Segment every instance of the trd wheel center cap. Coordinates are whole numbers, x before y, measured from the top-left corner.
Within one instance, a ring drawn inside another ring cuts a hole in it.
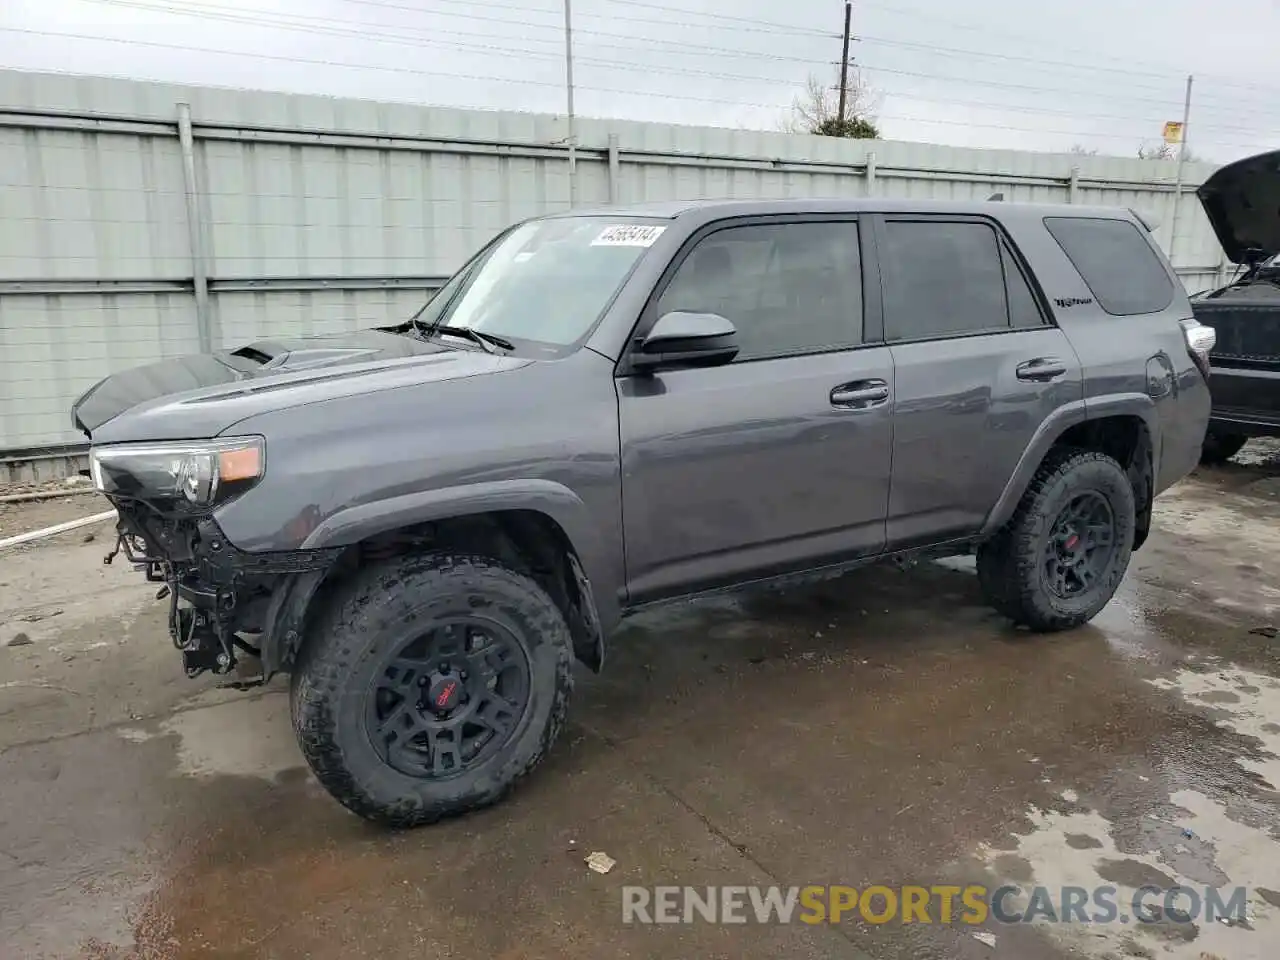
[[[448,712],[457,706],[461,700],[463,692],[463,683],[457,675],[447,675],[436,678],[429,688],[424,706],[428,709],[437,712]]]
[[[1085,551],[1085,545],[1084,540],[1080,534],[1072,531],[1067,536],[1062,545],[1064,558],[1071,562],[1077,562],[1082,558]]]

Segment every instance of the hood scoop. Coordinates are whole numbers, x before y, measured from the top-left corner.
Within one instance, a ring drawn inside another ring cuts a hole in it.
[[[230,356],[254,362],[261,372],[292,372],[335,364],[357,363],[362,361],[375,359],[385,352],[373,346],[353,347],[309,345],[294,347],[286,343],[260,342],[233,350]]]

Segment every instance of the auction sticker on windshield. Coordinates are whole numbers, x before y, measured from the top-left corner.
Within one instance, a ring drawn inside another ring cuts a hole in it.
[[[649,247],[665,232],[666,226],[635,224],[628,225],[613,225],[605,227],[592,243],[591,246],[608,246]]]

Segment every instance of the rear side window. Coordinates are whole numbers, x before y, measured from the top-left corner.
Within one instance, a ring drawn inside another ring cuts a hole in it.
[[[1169,306],[1173,298],[1174,288],[1164,267],[1137,226],[1129,221],[1113,219],[1072,217],[1049,217],[1044,220],[1045,225],[1081,275],[1101,307],[1110,314],[1122,316],[1159,312]]]
[[[1002,243],[1001,250],[1009,301],[1010,323],[1016,329],[1029,329],[1045,326],[1044,318],[1028,283],[1010,251]]]
[[[885,250],[882,259],[884,290],[886,340],[897,341],[956,336],[1010,328],[1002,246],[991,226],[976,222],[915,220],[885,222]]]

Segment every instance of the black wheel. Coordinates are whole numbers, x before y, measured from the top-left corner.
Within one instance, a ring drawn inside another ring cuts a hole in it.
[[[338,800],[361,817],[399,827],[420,825],[492,804],[535,767],[556,739],[565,717],[573,682],[570,634],[559,608],[533,580],[492,560],[473,556],[431,555],[406,558],[364,570],[338,587],[312,626],[290,683],[293,724],[303,752],[318,780]]]
[[[1066,630],[1091,620],[1112,598],[1128,566],[1135,532],[1135,502],[1131,483],[1119,463],[1102,453],[1068,450],[1051,453],[1042,464],[1012,517],[996,536],[978,548],[977,567],[980,583],[991,605],[1017,623],[1039,631]]]
[[[1200,463],[1207,465],[1215,465],[1222,464],[1239,452],[1248,441],[1248,437],[1236,434],[1226,434],[1210,431],[1206,435],[1202,445]]]

